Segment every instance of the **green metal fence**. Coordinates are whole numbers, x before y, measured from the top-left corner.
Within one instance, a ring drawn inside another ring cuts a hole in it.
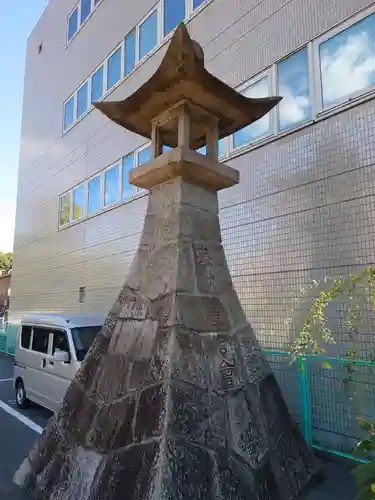
[[[18,327],[17,325],[7,325],[2,331],[0,328],[0,352],[3,352],[7,354],[14,355],[15,351],[16,343],[16,339]]]
[[[296,362],[292,363],[289,353],[266,350],[265,353],[282,389],[291,413],[300,425],[306,440],[312,447],[344,457],[356,460],[353,454],[356,448],[357,442],[365,437],[357,421],[357,417],[361,416],[367,420],[375,421],[375,363],[368,361],[355,361],[354,365],[350,365],[350,377],[348,377],[349,360],[342,358],[338,358],[318,356],[309,356],[299,357]]]
[[[375,420],[375,363],[367,361],[356,361],[354,365],[350,383],[347,383],[348,373],[348,360],[341,358],[306,356],[298,358],[293,364],[288,353],[280,351],[265,350],[266,356],[282,389],[291,414],[300,425],[306,440],[313,447],[341,456],[352,458],[358,440],[364,437],[356,418],[361,416],[368,420]],[[16,341],[17,325],[8,325],[0,334],[0,351],[14,356]]]

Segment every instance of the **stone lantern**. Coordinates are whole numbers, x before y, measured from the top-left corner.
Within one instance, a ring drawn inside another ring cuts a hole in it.
[[[152,157],[150,162],[134,169],[128,177],[132,184],[150,190],[142,237],[124,286],[103,327],[65,396],[60,412],[50,420],[40,439],[14,478],[33,499],[76,500],[285,500],[295,499],[316,472],[314,458],[297,425],[292,421],[276,380],[266,361],[233,287],[221,241],[217,191],[239,183],[239,172],[218,161],[218,140],[261,118],[279,102],[280,98],[249,99],[241,95],[205,70],[202,48],[190,36],[182,23],[176,30],[162,63],[154,75],[132,95],[122,102],[97,102],[96,107],[120,126],[152,140]],[[206,156],[196,151],[206,144]]]

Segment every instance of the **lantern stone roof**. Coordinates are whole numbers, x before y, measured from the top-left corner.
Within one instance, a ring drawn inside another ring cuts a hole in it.
[[[203,50],[197,42],[191,39],[184,23],[181,23],[176,29],[162,62],[152,77],[130,96],[122,101],[104,101],[95,103],[94,106],[104,113],[107,117],[121,126],[148,139],[152,137],[152,123],[153,119],[182,100],[189,101],[192,105],[205,110],[218,120],[218,139],[228,136],[259,119],[269,112],[281,99],[280,97],[250,98],[244,96],[210,73],[205,68]],[[200,127],[196,127],[192,132],[191,142],[193,150],[199,148],[205,144],[205,136]],[[163,136],[164,145],[175,148],[178,142],[177,138],[176,127],[172,127],[170,131]]]

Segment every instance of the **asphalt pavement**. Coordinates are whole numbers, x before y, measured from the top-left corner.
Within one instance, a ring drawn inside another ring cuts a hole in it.
[[[14,489],[12,480],[14,474],[23,461],[49,419],[52,413],[45,409],[32,403],[27,410],[22,410],[17,407],[15,399],[15,395],[12,384],[13,370],[13,357],[0,353],[0,500],[8,500],[15,498],[11,493]]]

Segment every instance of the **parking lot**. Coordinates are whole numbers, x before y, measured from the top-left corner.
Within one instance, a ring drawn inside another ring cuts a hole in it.
[[[12,479],[15,472],[23,460],[43,429],[51,415],[51,412],[32,403],[27,410],[19,410],[16,404],[15,397],[12,385],[13,367],[13,358],[4,354],[0,353],[0,499],[10,498],[9,493],[12,489]]]

